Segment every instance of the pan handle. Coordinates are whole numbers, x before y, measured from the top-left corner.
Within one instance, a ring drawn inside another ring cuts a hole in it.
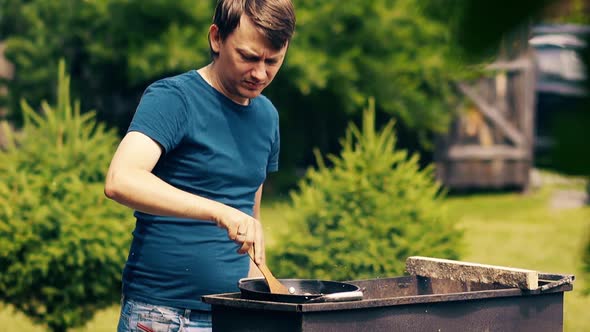
[[[238,284],[241,284],[248,281],[255,280],[264,280],[264,277],[247,277],[239,279]]]
[[[323,295],[319,297],[313,298],[307,301],[306,303],[312,303],[333,302],[339,302],[348,301],[363,300],[363,291],[351,291],[349,292],[341,292]]]
[[[569,284],[573,283],[575,277],[572,275],[565,275],[567,276],[562,276],[562,278],[558,280],[555,280],[544,285],[538,288],[542,292],[565,284]]]

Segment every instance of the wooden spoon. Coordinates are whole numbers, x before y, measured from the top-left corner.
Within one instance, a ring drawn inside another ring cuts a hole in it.
[[[248,254],[252,261],[255,263],[262,273],[267,283],[272,294],[291,294],[287,288],[281,282],[277,280],[266,265],[265,263],[257,264],[254,257],[254,247],[252,246],[248,252]]]

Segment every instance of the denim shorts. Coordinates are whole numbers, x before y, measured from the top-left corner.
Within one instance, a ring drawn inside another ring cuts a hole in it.
[[[117,329],[118,332],[212,332],[211,312],[202,311],[187,309],[182,309],[148,304],[123,297],[122,301],[120,317]]]

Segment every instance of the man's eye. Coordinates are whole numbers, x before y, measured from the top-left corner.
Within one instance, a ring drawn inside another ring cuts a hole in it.
[[[254,62],[258,61],[258,58],[256,57],[242,55],[242,58],[246,61],[250,62]]]

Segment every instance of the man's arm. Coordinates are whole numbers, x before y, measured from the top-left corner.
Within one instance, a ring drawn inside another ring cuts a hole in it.
[[[263,186],[262,184],[257,191],[255,195],[254,205],[253,210],[253,215],[256,220],[260,221],[260,208],[262,196]],[[250,259],[250,266],[249,270],[248,277],[264,277],[260,271],[256,265]],[[261,250],[255,250],[255,254],[260,254],[259,258],[260,258],[262,262],[265,262],[265,254],[264,239],[262,236],[262,242]],[[258,261],[258,256],[257,259]]]
[[[110,198],[133,209],[150,214],[214,221],[221,227],[227,229],[229,238],[242,245],[238,252],[245,254],[255,241],[258,246],[263,246],[262,239],[262,228],[257,220],[238,210],[218,202],[183,191],[167,183],[156,176],[151,172],[162,154],[162,149],[159,144],[144,134],[137,132],[129,132],[122,140],[111,162],[107,175],[105,185],[105,195]],[[238,232],[246,234],[238,236]]]

